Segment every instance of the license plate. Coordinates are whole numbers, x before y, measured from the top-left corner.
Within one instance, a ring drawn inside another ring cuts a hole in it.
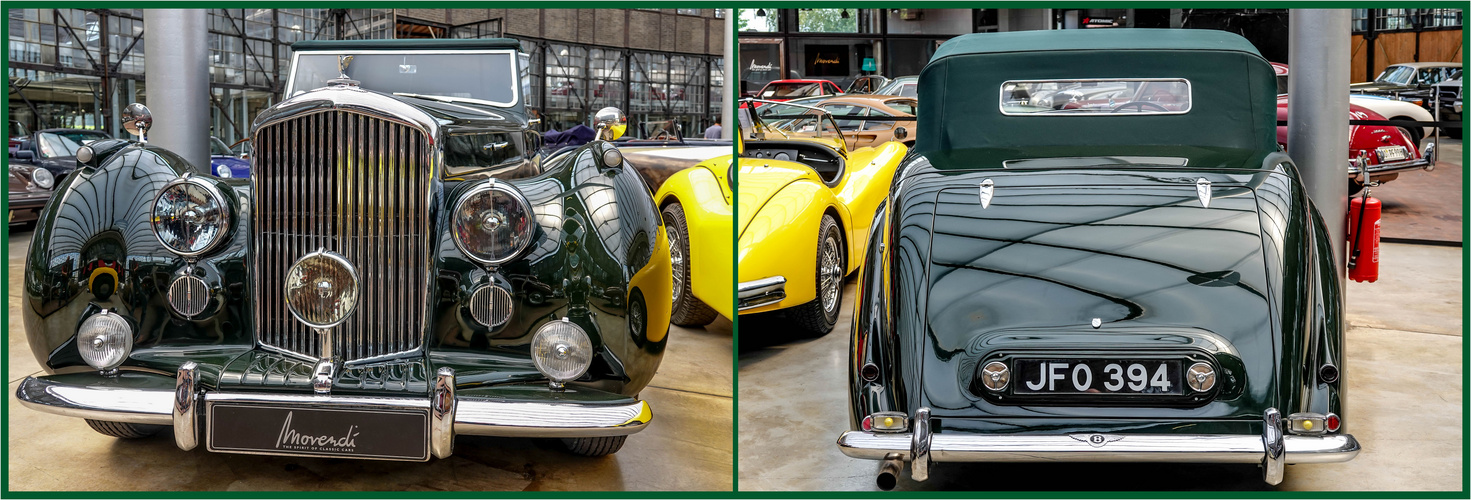
[[[1407,148],[1403,146],[1383,146],[1376,149],[1376,152],[1381,162],[1405,160],[1409,158],[1409,154]]]
[[[337,409],[245,404],[215,403],[207,406],[208,450],[218,452],[274,455],[424,461],[429,459],[429,415],[427,409]]]
[[[1016,359],[1013,365],[1018,378],[1014,379],[1014,392],[1018,394],[1121,394],[1176,395],[1182,394],[1182,369],[1180,360],[1100,359]]]

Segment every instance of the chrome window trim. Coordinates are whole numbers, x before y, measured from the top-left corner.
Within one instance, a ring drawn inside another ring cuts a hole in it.
[[[1003,81],[998,88],[998,109],[1003,116],[1065,116],[1069,117],[1082,116],[1147,116],[1180,115],[1189,113],[1193,108],[1193,86],[1188,78],[1067,78],[1063,79],[1009,80]],[[1156,112],[1133,112],[1117,113],[1109,112],[1075,113],[1037,112],[1029,113],[1011,113],[1006,110],[1006,87],[1013,84],[1034,83],[1091,82],[1178,82],[1185,82],[1186,89],[1187,105],[1185,109],[1180,111]]]
[[[516,50],[505,49],[453,50],[438,49],[432,50],[368,50],[358,49],[342,51],[320,50],[292,51],[291,64],[287,82],[287,86],[282,95],[282,100],[288,99],[294,96],[297,90],[294,86],[300,55],[307,54],[357,55],[362,54],[427,54],[450,55],[503,54],[510,57],[513,77],[511,88],[513,99],[508,102],[502,102],[468,98],[454,98],[462,102],[489,104],[498,107],[513,107],[521,102],[521,92],[520,59]],[[386,93],[392,93],[392,89],[369,89]],[[305,92],[313,89],[301,90]]]

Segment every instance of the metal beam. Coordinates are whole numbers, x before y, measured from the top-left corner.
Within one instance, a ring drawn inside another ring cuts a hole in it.
[[[145,44],[145,67],[147,90],[147,102],[154,116],[154,127],[149,134],[150,142],[172,151],[203,171],[209,170],[210,101],[207,11],[200,9],[147,9],[144,15],[149,31]]]
[[[1289,106],[1287,148],[1298,167],[1307,193],[1323,217],[1333,248],[1337,275],[1341,285],[1345,277],[1346,216],[1348,208],[1348,181],[1347,177],[1349,138],[1344,122],[1348,116],[1348,96],[1350,49],[1350,9],[1294,9],[1289,12],[1289,63],[1292,73],[1289,83]]]
[[[724,46],[723,55],[724,72],[720,113],[718,116],[722,117],[722,128],[721,135],[723,139],[733,139],[736,121],[734,114],[734,100],[736,88],[739,84],[739,73],[737,69],[737,64],[735,18],[737,12],[734,8],[726,11],[724,29]],[[874,56],[879,59],[878,54]]]

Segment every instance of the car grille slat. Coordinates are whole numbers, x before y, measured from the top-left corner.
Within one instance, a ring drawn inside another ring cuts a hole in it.
[[[254,314],[261,344],[310,358],[322,357],[317,333],[294,318],[285,304],[284,279],[294,261],[320,248],[343,255],[358,270],[359,304],[352,316],[331,331],[336,356],[348,361],[415,351],[422,347],[427,282],[429,178],[427,140],[420,131],[385,119],[354,112],[335,110],[301,115],[260,127],[255,136],[257,163],[253,168],[255,190],[252,204],[253,224],[257,229],[254,251]]]

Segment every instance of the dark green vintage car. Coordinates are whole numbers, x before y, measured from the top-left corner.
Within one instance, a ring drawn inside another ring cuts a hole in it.
[[[524,108],[524,59],[515,40],[299,42],[283,101],[261,113],[253,125],[250,179],[220,179],[164,149],[145,143],[150,116],[142,105],[129,106],[124,122],[145,141],[99,141],[77,155],[82,167],[64,181],[42,213],[28,255],[20,307],[32,351],[46,372],[23,379],[16,396],[29,409],[86,419],[93,428],[112,437],[141,437],[171,426],[174,441],[186,451],[201,443],[216,452],[422,461],[451,455],[456,434],[563,438],[571,452],[588,455],[612,454],[652,419],[649,406],[637,397],[653,376],[667,345],[672,280],[667,239],[649,188],[612,144],[627,122],[611,107],[597,114],[600,138],[582,146],[544,153]]]
[[[1218,31],[1132,29],[966,35],[943,44],[920,75],[919,141],[896,175],[885,207],[875,219],[854,313],[850,363],[850,430],[837,443],[848,456],[881,461],[879,485],[891,488],[905,461],[915,481],[927,479],[932,461],[1207,462],[1261,464],[1267,483],[1281,482],[1285,464],[1348,461],[1360,448],[1344,428],[1343,320],[1339,287],[1325,224],[1303,190],[1297,167],[1276,145],[1273,69],[1244,38]]]

